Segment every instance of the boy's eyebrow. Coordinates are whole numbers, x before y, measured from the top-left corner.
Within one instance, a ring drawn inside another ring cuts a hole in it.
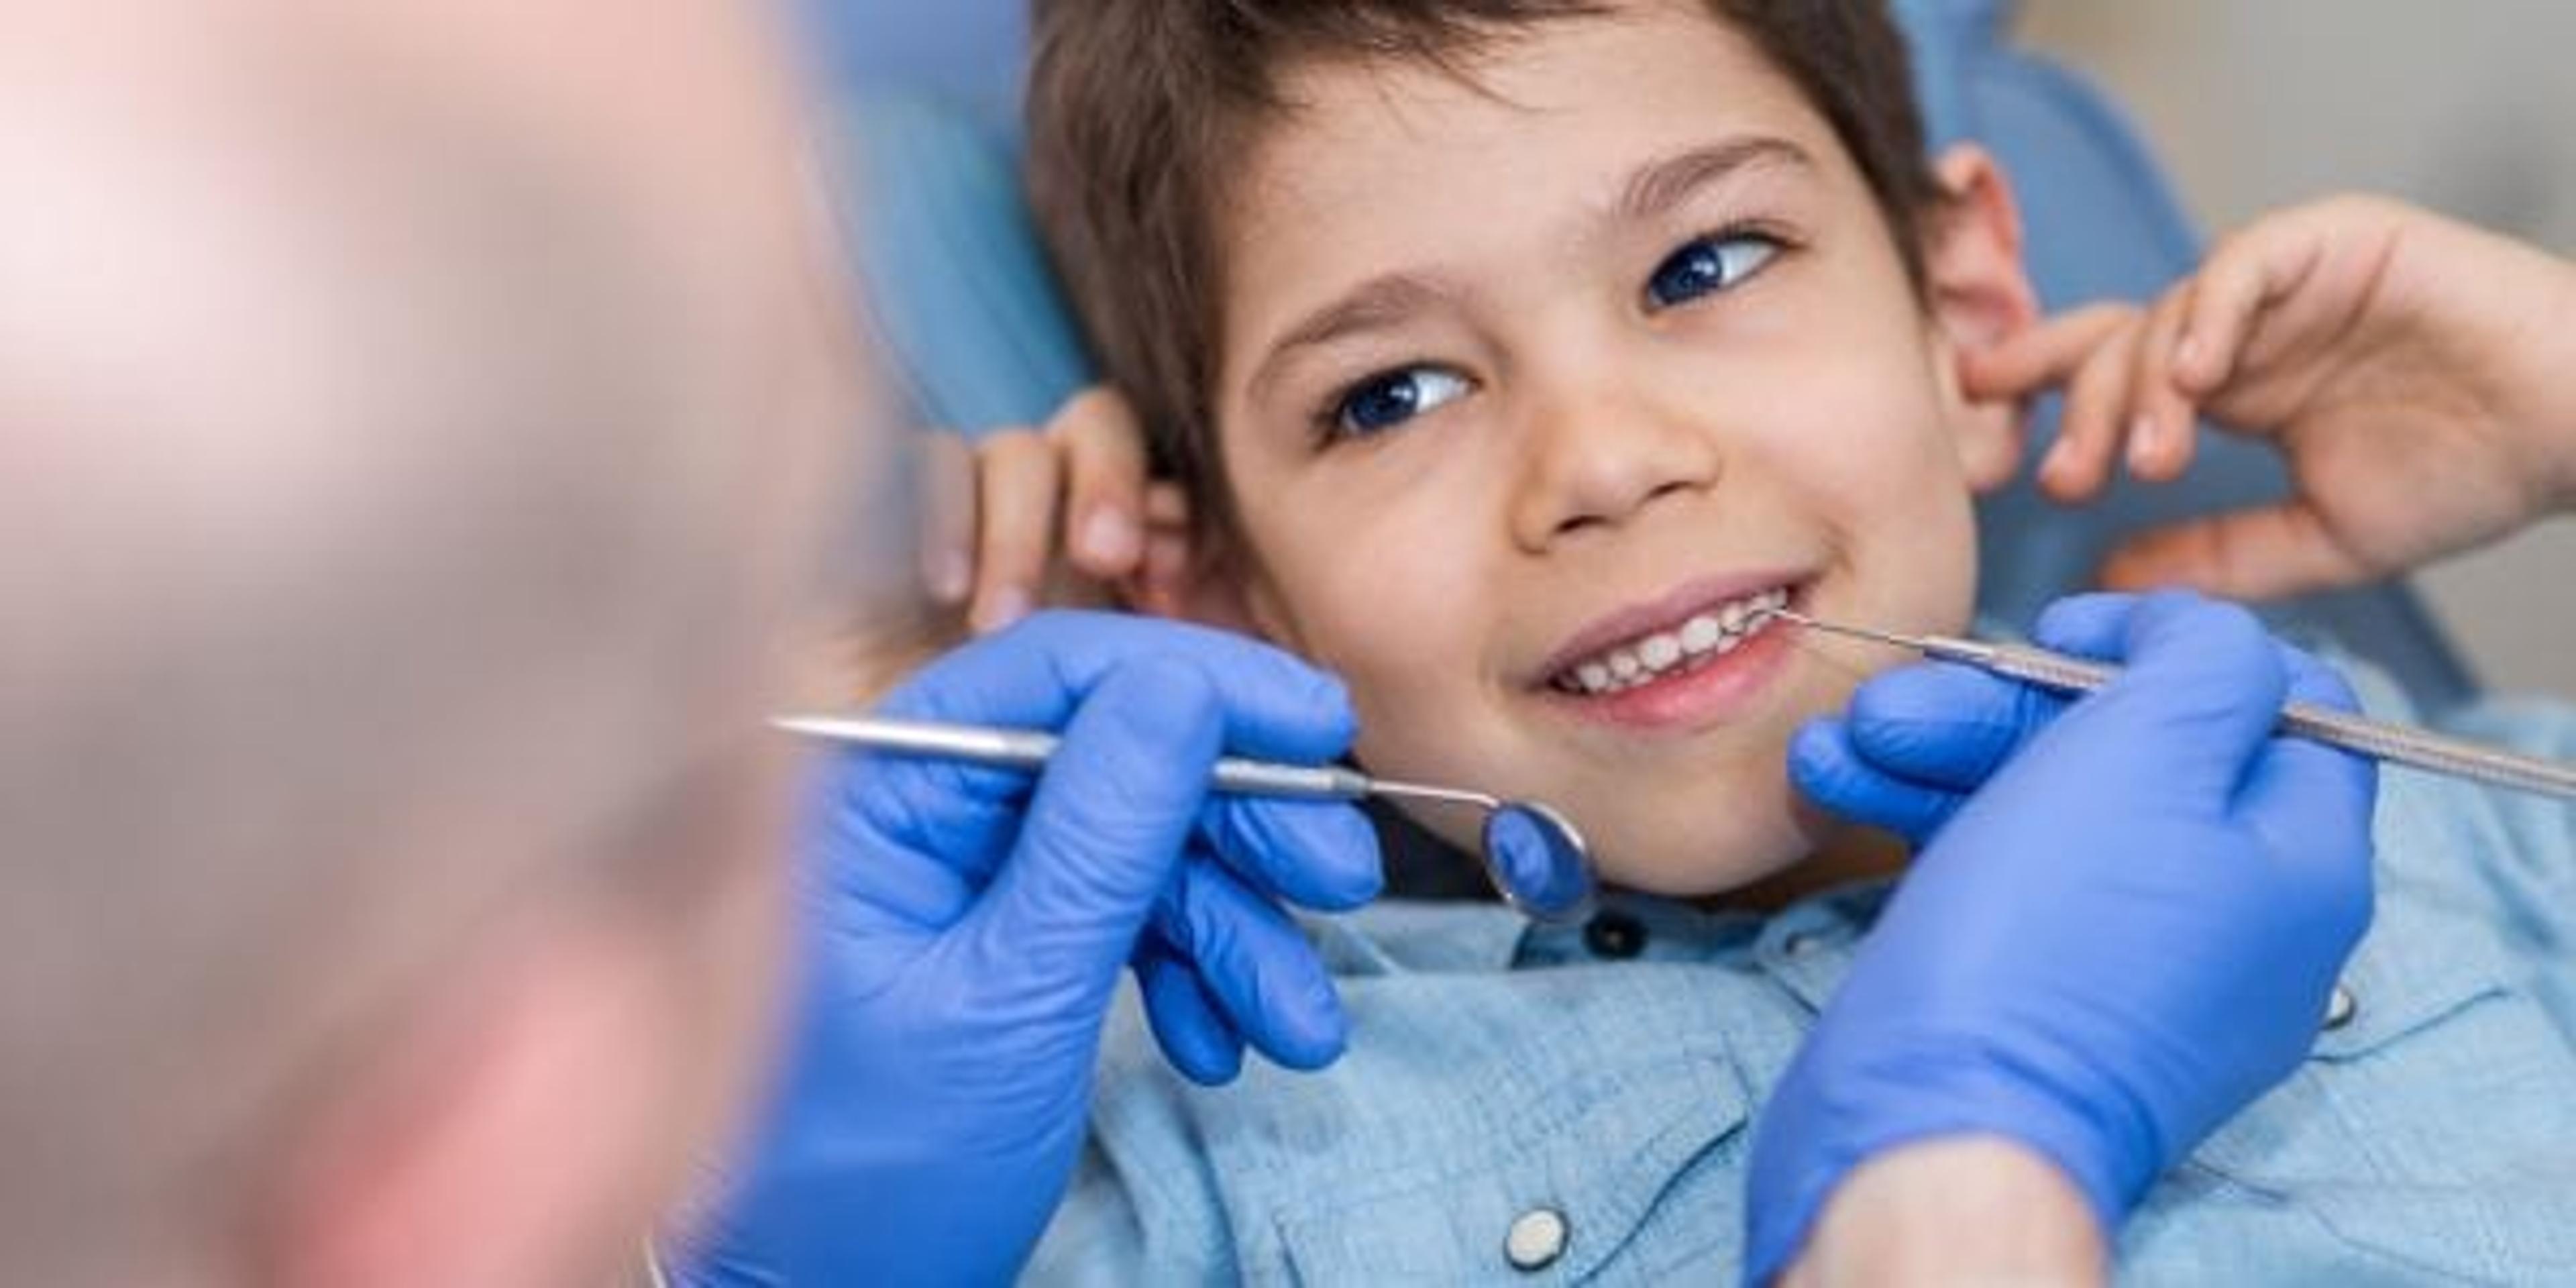
[[[1701,187],[1755,164],[1783,164],[1801,168],[1813,167],[1812,157],[1793,141],[1773,136],[1743,136],[1685,150],[1642,166],[1629,179],[1613,211],[1621,221],[1642,222],[1668,213]]]
[[[1416,274],[1399,272],[1374,277],[1300,321],[1270,347],[1247,387],[1255,398],[1275,376],[1285,357],[1300,349],[1315,347],[1352,335],[1391,326],[1450,292],[1436,281]]]

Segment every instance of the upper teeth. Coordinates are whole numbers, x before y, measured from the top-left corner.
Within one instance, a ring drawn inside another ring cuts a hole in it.
[[[1615,692],[1648,683],[1670,671],[1685,668],[1701,659],[1733,651],[1767,622],[1770,611],[1786,607],[1789,592],[1784,586],[1700,612],[1676,628],[1633,639],[1586,659],[1558,677],[1557,686],[1588,694]]]

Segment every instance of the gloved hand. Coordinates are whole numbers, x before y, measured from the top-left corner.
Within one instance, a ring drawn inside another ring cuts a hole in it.
[[[1952,664],[1909,665],[1864,683],[1845,717],[1810,724],[1791,747],[1792,778],[1828,810],[1904,833],[1924,847],[1765,1112],[1752,1159],[1747,1282],[1766,1283],[1790,1262],[1836,1184],[1873,1153],[1934,1136],[1995,1135],[2026,1144],[2065,1170],[2110,1232],[2160,1174],[2229,1116],[2293,1071],[2316,1037],[2337,973],[2368,924],[2374,766],[2341,750],[2269,736],[2284,697],[2351,709],[2351,691],[2321,663],[2271,639],[2244,610],[2184,595],[2079,597],[2053,606],[2034,634],[2046,647],[2126,664],[2126,673],[2101,692],[2074,703]]]
[[[1319,1066],[1339,1054],[1346,1024],[1322,965],[1274,898],[1339,910],[1373,898],[1381,880],[1374,833],[1348,805],[1210,796],[1205,785],[1219,751],[1314,763],[1341,753],[1355,722],[1340,684],[1282,653],[1218,632],[1129,617],[1049,612],[943,659],[887,700],[890,714],[1063,729],[1064,747],[1041,780],[1009,771],[844,752],[825,764],[805,846],[804,977],[784,1078],[746,1164],[677,1277],[686,1284],[1002,1283],[1013,1275],[1058,1203],[1082,1142],[1100,1031],[1122,965],[1135,962],[1159,1038],[1184,1070],[1206,1080],[1231,1076],[1246,1041],[1290,1066]]]

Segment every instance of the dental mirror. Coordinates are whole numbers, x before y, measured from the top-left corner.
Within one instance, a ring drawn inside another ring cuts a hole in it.
[[[1496,892],[1516,910],[1539,922],[1562,923],[1585,917],[1592,906],[1596,880],[1585,840],[1567,817],[1540,802],[1503,799],[1478,791],[1381,780],[1342,766],[1306,766],[1225,757],[1213,768],[1212,785],[1223,792],[1300,799],[1355,800],[1367,797],[1416,800],[1477,808],[1484,812],[1481,862]],[[1034,770],[1043,767],[1061,744],[1057,736],[1043,731],[862,716],[792,716],[770,722],[784,731],[896,753]]]
[[[1595,881],[1585,842],[1570,820],[1550,807],[1534,801],[1507,801],[1488,812],[1482,832],[1485,865],[1494,886],[1506,901],[1534,920],[1558,924],[1581,919],[1591,911]]]

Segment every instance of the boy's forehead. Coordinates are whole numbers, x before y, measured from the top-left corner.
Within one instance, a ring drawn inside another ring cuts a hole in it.
[[[1695,0],[1636,0],[1598,16],[1549,19],[1509,31],[1449,66],[1393,58],[1321,59],[1286,69],[1280,81],[1286,111],[1257,128],[1223,213],[1230,315],[1246,323],[1241,306],[1311,289],[1359,264],[1412,258],[1440,246],[1468,254],[1481,233],[1510,235],[1529,219],[1550,220],[1567,239],[1614,216],[1644,170],[1680,154],[1755,140],[1776,140],[1817,166],[1853,171],[1830,125],[1761,50]],[[1857,202],[1867,197],[1854,172],[1846,189]]]

